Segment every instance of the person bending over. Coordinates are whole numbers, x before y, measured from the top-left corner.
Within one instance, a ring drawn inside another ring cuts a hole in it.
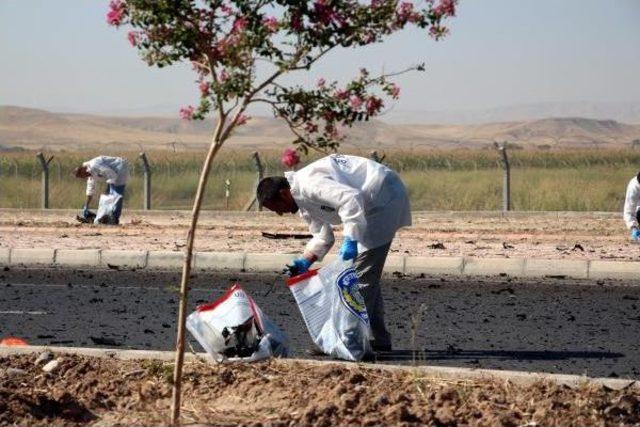
[[[87,180],[86,193],[86,199],[83,208],[82,217],[87,220],[92,216],[96,216],[88,209],[95,193],[96,180],[104,180],[108,184],[106,194],[117,194],[122,196],[116,205],[113,214],[113,223],[118,224],[121,215],[126,185],[129,177],[129,168],[126,159],[120,157],[100,156],[85,162],[74,170],[74,175],[78,178]]]
[[[301,257],[295,259],[290,267],[291,274],[299,274],[308,270],[315,261],[322,260],[334,243],[332,225],[343,224],[343,242],[338,254],[345,260],[353,260],[360,283],[364,284],[361,290],[369,316],[374,340],[372,346],[375,351],[391,351],[391,337],[385,325],[384,308],[380,285],[380,280],[389,249],[396,232],[401,227],[411,225],[410,205],[406,189],[398,175],[391,169],[374,161],[361,157],[335,154],[320,159],[297,171],[285,172],[285,177],[277,176],[267,177],[261,180],[257,188],[257,199],[262,206],[281,215],[285,213],[298,213],[308,224],[313,237],[308,243]]]

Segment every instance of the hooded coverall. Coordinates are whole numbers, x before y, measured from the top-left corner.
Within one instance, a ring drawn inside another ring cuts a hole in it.
[[[640,174],[637,176],[632,178],[629,182],[627,187],[623,215],[625,223],[628,229],[634,227],[639,228],[640,208]]]
[[[122,210],[125,189],[129,176],[129,167],[126,160],[120,157],[100,156],[83,163],[91,175],[87,178],[86,195],[91,196],[95,195],[96,179],[104,179],[108,185],[108,192],[111,194],[118,194],[122,196],[116,205],[114,211],[114,220],[119,221]]]
[[[389,249],[396,232],[401,227],[411,225],[410,205],[405,187],[397,174],[387,167],[369,159],[347,155],[331,155],[314,162],[298,171],[284,173],[291,187],[291,194],[299,208],[300,215],[308,224],[313,237],[305,248],[321,261],[335,242],[331,225],[343,224],[343,234],[358,242],[358,255],[354,263],[360,282],[364,285],[361,289],[370,319],[371,328],[376,346],[391,346],[390,335],[385,326],[383,302],[380,287],[380,279]]]

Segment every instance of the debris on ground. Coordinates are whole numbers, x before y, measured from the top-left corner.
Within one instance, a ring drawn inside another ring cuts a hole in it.
[[[182,422],[186,424],[355,425],[495,425],[511,426],[532,425],[637,425],[640,421],[640,390],[633,388],[618,390],[586,383],[576,388],[544,382],[525,387],[501,380],[450,380],[429,378],[417,370],[393,370],[365,367],[355,364],[312,364],[271,359],[253,364],[211,364],[198,361],[186,361],[183,382]],[[37,425],[160,425],[168,423],[171,403],[172,363],[150,360],[136,361],[65,354],[56,373],[42,376],[34,362],[38,354],[0,357],[0,370],[11,368],[27,371],[30,380],[25,382],[23,376],[0,376],[0,424]]]

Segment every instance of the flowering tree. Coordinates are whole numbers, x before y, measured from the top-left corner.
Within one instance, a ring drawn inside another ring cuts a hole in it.
[[[108,24],[117,27],[130,26],[127,39],[150,66],[163,67],[188,60],[193,66],[200,95],[199,103],[181,108],[180,116],[187,120],[200,120],[212,113],[215,117],[215,126],[194,201],[191,225],[188,235],[182,279],[177,341],[172,423],[178,422],[187,295],[193,245],[200,207],[212,160],[235,129],[248,121],[246,110],[251,104],[262,103],[270,107],[275,117],[283,120],[290,128],[298,148],[305,152],[310,148],[323,151],[337,148],[341,140],[339,129],[378,114],[383,110],[385,98],[397,99],[401,90],[391,80],[393,76],[413,70],[425,70],[422,64],[389,74],[373,75],[366,69],[360,69],[352,80],[345,83],[320,79],[313,88],[284,84],[281,78],[290,73],[308,70],[329,52],[341,48],[354,48],[382,42],[387,37],[411,25],[424,30],[425,34],[437,40],[448,33],[443,21],[455,15],[456,0],[431,0],[413,1],[379,0],[111,0],[107,17]]]

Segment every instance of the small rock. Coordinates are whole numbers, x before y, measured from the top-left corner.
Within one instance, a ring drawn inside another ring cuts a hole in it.
[[[40,354],[34,362],[36,366],[38,366],[53,359],[53,355],[50,351],[45,351],[41,353]]]
[[[446,248],[442,242],[437,242],[435,243],[427,246],[431,249],[438,249],[442,250],[446,249]]]
[[[56,360],[52,360],[45,365],[42,369],[44,372],[51,373],[55,371],[59,366],[61,361],[61,359],[54,359]]]
[[[7,368],[5,372],[5,375],[8,377],[14,377],[23,375],[27,374],[27,371],[23,369],[15,368]]]

